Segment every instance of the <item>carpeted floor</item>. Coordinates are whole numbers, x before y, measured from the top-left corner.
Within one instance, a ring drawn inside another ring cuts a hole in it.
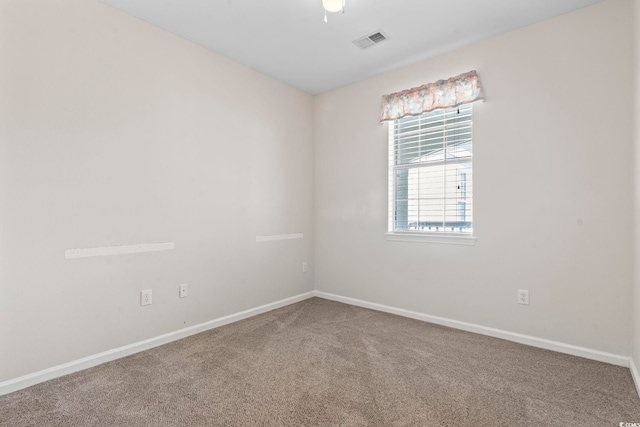
[[[0,426],[402,426],[618,426],[622,423],[640,423],[640,403],[628,369],[316,298],[299,303],[1,397],[0,398]]]

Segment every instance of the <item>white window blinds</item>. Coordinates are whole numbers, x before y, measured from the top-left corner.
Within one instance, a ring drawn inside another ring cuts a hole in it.
[[[471,234],[473,230],[472,116],[472,104],[465,104],[452,108],[435,110],[421,115],[404,117],[391,122],[389,128],[389,232],[411,232]]]

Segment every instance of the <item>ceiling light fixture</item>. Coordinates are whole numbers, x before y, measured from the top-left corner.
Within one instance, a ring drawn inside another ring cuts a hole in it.
[[[344,11],[346,0],[322,0],[323,6],[325,10],[324,18],[324,22],[327,23],[327,11],[332,13],[336,12],[340,12],[344,13]]]

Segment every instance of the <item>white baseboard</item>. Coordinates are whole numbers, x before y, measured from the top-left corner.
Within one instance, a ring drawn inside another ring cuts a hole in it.
[[[5,381],[0,382],[0,396],[32,386],[42,382],[95,366],[171,342],[208,330],[212,329],[248,318],[316,296],[315,292],[311,291],[278,301],[196,325],[107,351],[19,377]]]
[[[314,291],[317,297],[393,314],[440,325],[502,339],[536,347],[607,363],[620,366],[629,367],[630,363],[630,357],[577,346],[507,331],[455,320],[411,311],[337,295],[319,291]],[[636,386],[638,386],[638,378],[636,374]]]
[[[114,360],[215,328],[245,319],[316,296],[322,298],[410,318],[511,341],[536,347],[630,368],[636,388],[640,396],[640,375],[634,362],[630,357],[600,351],[544,339],[460,321],[411,311],[319,291],[312,291],[295,296],[179,330],[73,361],[2,382],[0,382],[0,396],[56,378]]]
[[[631,373],[638,395],[640,396],[640,374],[635,363],[633,358],[631,358],[630,361],[629,365]]]

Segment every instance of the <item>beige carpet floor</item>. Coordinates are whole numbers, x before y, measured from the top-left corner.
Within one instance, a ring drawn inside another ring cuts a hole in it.
[[[0,397],[0,425],[9,427],[32,426],[479,426],[618,426],[622,423],[640,422],[640,403],[628,369],[334,302],[313,298],[296,304]]]

